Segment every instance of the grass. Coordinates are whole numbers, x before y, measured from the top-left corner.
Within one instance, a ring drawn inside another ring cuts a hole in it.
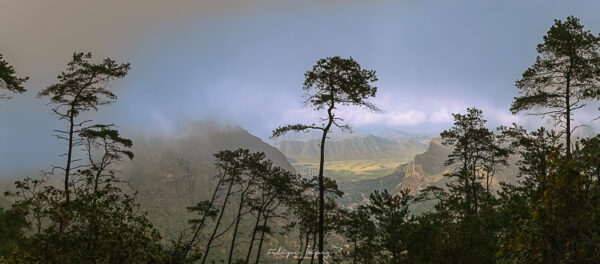
[[[325,175],[339,181],[347,181],[354,182],[367,179],[374,179],[382,177],[392,173],[399,165],[408,162],[403,160],[393,159],[379,159],[375,160],[352,160],[328,162],[325,163]],[[318,175],[319,163],[303,163],[293,163],[295,170],[304,176]]]

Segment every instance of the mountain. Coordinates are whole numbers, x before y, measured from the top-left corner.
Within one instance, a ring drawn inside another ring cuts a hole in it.
[[[187,127],[178,136],[164,137],[151,137],[134,139],[134,148],[135,158],[120,169],[125,178],[129,180],[131,186],[138,191],[137,199],[141,206],[142,210],[147,211],[150,219],[163,234],[174,235],[187,225],[187,220],[192,216],[187,213],[186,207],[191,206],[204,199],[209,199],[214,187],[214,182],[213,178],[216,174],[213,154],[226,149],[248,148],[252,151],[261,151],[278,166],[291,171],[295,171],[284,155],[275,148],[240,127],[219,125],[213,122],[201,122]]]
[[[356,131],[364,134],[370,134],[379,137],[396,141],[400,142],[407,141],[415,141],[420,142],[424,144],[428,144],[429,140],[435,136],[423,134],[415,134],[389,127],[375,127],[371,128],[363,128]]]
[[[400,142],[405,141],[416,141],[427,144],[431,138],[436,136],[432,134],[412,133],[403,131],[392,127],[382,126],[367,126],[354,129],[354,133],[348,134],[335,129],[331,130],[328,134],[329,140],[337,140],[368,136],[369,135]],[[287,133],[276,139],[272,140],[273,145],[278,146],[281,141],[300,141],[305,142],[311,140],[319,140],[322,136],[321,131],[315,130],[299,133]]]
[[[429,146],[426,151],[421,154],[416,155],[412,161],[408,163],[400,165],[393,173],[381,179],[381,186],[390,186],[385,183],[396,183],[394,189],[408,188],[412,190],[418,190],[428,185],[428,184],[437,182],[441,180],[446,169],[444,163],[451,152],[451,149],[442,145],[439,138],[435,138],[430,141]]]
[[[442,175],[450,169],[444,165],[445,162],[452,149],[441,144],[440,138],[433,138],[430,141],[427,149],[422,153],[417,155],[409,162],[398,166],[393,173],[378,179],[372,179],[355,182],[341,182],[340,189],[346,193],[342,199],[342,203],[348,206],[352,206],[353,204],[365,202],[369,194],[375,190],[381,190],[386,189],[393,193],[397,192],[404,188],[410,189],[413,195],[417,194],[419,190],[431,185],[444,188],[449,179]],[[502,168],[493,180],[492,188],[497,188],[500,182],[508,182],[512,183],[516,182],[517,168],[514,164],[514,160],[511,159],[509,168]]]
[[[417,141],[406,140],[400,141],[396,141],[372,135],[358,135],[350,138],[334,139],[328,140],[325,145],[325,156],[327,161],[365,160],[388,159],[401,159],[399,160],[409,159],[417,153],[422,152],[426,147],[426,145]],[[283,141],[279,142],[278,149],[288,158],[294,163],[317,163],[320,156],[320,140],[314,139],[307,141]]]
[[[375,190],[381,190],[386,189],[393,192],[397,192],[403,188],[409,188],[414,191],[426,186],[428,184],[435,183],[440,180],[445,169],[444,162],[451,151],[450,149],[442,145],[439,138],[435,138],[430,141],[428,148],[422,153],[415,155],[413,159],[407,163],[401,164],[389,175],[376,179],[372,179],[349,183],[343,183],[340,187],[345,193],[345,197],[343,197],[343,203],[350,205],[354,203],[360,203],[366,201],[369,194]]]

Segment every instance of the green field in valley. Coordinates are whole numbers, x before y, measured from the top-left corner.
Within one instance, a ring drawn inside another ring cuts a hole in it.
[[[352,160],[328,162],[325,163],[325,175],[338,181],[349,181],[353,182],[368,179],[374,179],[382,177],[392,173],[399,165],[408,162],[404,160],[390,159],[380,159],[376,160]],[[300,162],[298,163],[292,163],[297,172],[305,176],[318,175],[319,163],[312,163]]]

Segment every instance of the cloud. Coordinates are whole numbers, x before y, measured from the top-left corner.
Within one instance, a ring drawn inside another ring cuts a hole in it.
[[[449,113],[447,107],[443,107],[438,110],[432,113],[429,119],[431,123],[435,124],[442,123],[451,123],[453,119],[453,118],[450,112]]]
[[[513,123],[524,123],[524,121],[522,117],[517,115],[513,115],[508,109],[501,109],[493,108],[487,111],[491,112],[490,119],[501,125],[509,125]]]
[[[390,125],[403,126],[412,126],[421,124],[425,122],[427,117],[427,114],[419,111],[411,110],[407,112],[398,113],[396,112],[387,114],[388,119],[387,123]]]
[[[335,110],[336,117],[342,118],[346,122],[356,127],[373,125],[388,126],[414,126],[426,123],[428,114],[418,110],[395,111],[373,112],[355,107],[343,107]],[[285,121],[311,123],[318,123],[319,119],[325,117],[322,112],[318,112],[312,111],[312,109],[303,108],[301,109],[287,110],[280,120]]]

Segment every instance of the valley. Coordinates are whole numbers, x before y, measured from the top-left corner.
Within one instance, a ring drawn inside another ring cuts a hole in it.
[[[357,182],[363,180],[376,179],[382,177],[391,173],[400,165],[407,162],[409,160],[387,159],[364,159],[362,160],[344,160],[325,162],[325,175],[337,181],[344,181]],[[296,170],[299,173],[306,177],[310,177],[318,174],[319,163],[315,162],[309,163],[300,162],[298,163],[292,163],[292,165]]]
[[[399,131],[389,129],[381,136],[369,134],[353,134],[334,137],[327,141],[325,148],[325,175],[338,181],[347,182],[357,182],[363,180],[376,179],[390,174],[400,165],[409,161],[416,155],[424,151],[428,145],[422,141],[422,136],[410,136]],[[318,174],[320,151],[318,139],[301,139],[291,140],[289,138],[275,144],[281,152],[289,161],[296,171],[306,177]]]

